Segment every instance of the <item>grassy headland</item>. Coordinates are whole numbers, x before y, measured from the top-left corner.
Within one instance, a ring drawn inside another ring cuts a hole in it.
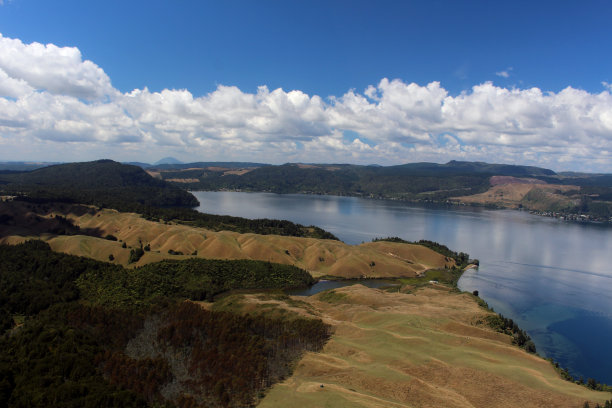
[[[611,397],[609,393],[596,392],[563,380],[550,363],[513,345],[511,336],[494,331],[487,322],[487,318],[495,315],[478,305],[471,294],[460,293],[440,285],[429,285],[410,293],[390,292],[353,285],[303,299],[315,314],[334,327],[334,334],[319,353],[305,353],[291,377],[271,388],[259,407],[286,407],[287,400],[300,407],[492,407],[582,407],[586,400],[593,406]],[[247,298],[241,301],[246,305],[250,304]]]

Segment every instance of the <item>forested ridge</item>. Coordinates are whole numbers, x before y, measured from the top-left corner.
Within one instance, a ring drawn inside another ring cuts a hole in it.
[[[173,206],[193,207],[199,204],[196,198],[189,193],[163,181],[152,177],[139,167],[121,164],[110,160],[101,160],[93,162],[74,163],[55,165],[42,168],[27,172],[0,175],[0,187],[5,194],[12,195],[21,195],[29,197],[33,200],[60,201],[95,205],[120,209],[125,206],[134,205],[166,207]]]
[[[216,407],[251,406],[268,386],[292,373],[293,363],[304,350],[319,350],[330,335],[330,328],[317,319],[252,316],[205,310],[199,305],[189,301],[209,298],[222,291],[244,288],[282,288],[312,284],[312,277],[306,272],[291,266],[252,261],[222,261],[195,259],[184,261],[166,261],[130,271],[119,266],[54,252],[42,241],[30,241],[16,246],[0,246],[0,366],[0,406],[20,407],[33,406],[58,407],[139,406]]]
[[[408,165],[383,167],[348,165],[328,165],[306,166],[290,164],[257,168],[242,175],[228,174],[204,169],[186,171],[167,171],[160,173],[164,179],[197,178],[198,182],[180,184],[192,189],[215,190],[221,189],[253,191],[268,191],[276,193],[304,193],[367,196],[391,198],[415,198],[422,193],[436,193],[435,198],[442,198],[459,195],[465,195],[485,191],[488,186],[488,178],[491,174],[442,167],[429,163],[419,163]]]
[[[138,213],[151,220],[174,221],[214,230],[228,230],[244,233],[271,234],[329,239],[337,239],[334,235],[315,226],[305,226],[284,220],[266,219],[257,219],[253,220],[239,217],[205,214],[192,208],[200,204],[192,194],[163,180],[153,178],[138,166],[127,165],[108,160],[101,160],[93,162],[72,163],[50,166],[27,172],[9,173],[0,174],[0,195],[13,195],[19,200],[40,204],[47,204],[59,202],[94,205],[101,208],[112,208],[120,211]]]
[[[265,235],[277,235],[339,240],[335,235],[314,225],[306,226],[285,220],[269,219],[250,219],[226,215],[216,215],[204,213],[192,209],[184,208],[167,208],[138,206],[126,211],[132,211],[143,215],[146,219],[156,221],[174,221],[195,227],[204,228],[216,231],[227,230],[242,233],[253,233]]]
[[[452,161],[445,164],[427,163],[414,163],[392,166],[366,166],[342,164],[324,164],[308,165],[291,163],[275,166],[249,167],[245,173],[226,172],[214,167],[199,168],[185,165],[181,167],[159,169],[160,178],[173,181],[177,186],[194,190],[205,190],[258,191],[280,193],[324,194],[426,202],[446,203],[449,199],[483,193],[491,187],[490,180],[492,176],[504,176],[533,179],[552,184],[579,186],[579,191],[562,192],[579,202],[561,210],[553,206],[547,210],[572,214],[585,214],[601,219],[612,217],[612,174],[557,173],[540,167],[458,161]]]

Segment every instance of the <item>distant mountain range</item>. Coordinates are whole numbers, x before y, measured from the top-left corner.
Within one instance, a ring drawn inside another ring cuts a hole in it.
[[[489,179],[493,176],[505,176],[521,178],[535,178],[547,183],[583,185],[612,187],[612,175],[572,173],[558,174],[551,170],[538,167],[461,161],[451,161],[445,164],[429,163],[425,162],[391,166],[369,166],[345,164],[312,164],[290,163],[282,165],[264,165],[256,163],[239,163],[213,162],[158,166],[154,169],[160,171],[160,177],[191,189],[212,190],[222,189],[256,191],[269,191],[277,193],[306,193],[369,196],[412,199],[421,194],[427,194],[427,197],[436,199],[473,194],[485,191],[490,187]]]
[[[123,162],[123,164],[132,165],[147,169],[174,170],[214,167],[229,169],[251,169],[261,167],[300,166],[304,168],[321,168],[338,167],[343,169],[350,168],[372,168],[406,171],[423,174],[427,173],[432,174],[484,174],[505,175],[517,177],[536,176],[540,177],[555,176],[570,178],[585,178],[599,176],[612,177],[612,174],[573,172],[569,171],[557,173],[549,169],[532,166],[528,166],[504,164],[493,164],[481,162],[458,161],[454,160],[444,164],[425,162],[409,163],[400,165],[384,166],[376,164],[362,165],[343,164],[333,163],[328,164],[314,163],[287,163],[281,166],[257,162],[239,162],[217,161],[195,162],[184,163],[174,157],[165,157],[152,164],[143,162]],[[0,171],[29,171],[61,163],[56,162],[13,161],[0,161]]]
[[[609,221],[612,216],[612,174],[559,173],[539,167],[459,161],[451,161],[445,164],[423,162],[392,166],[370,166],[343,164],[314,164],[292,163],[281,165],[258,165],[254,163],[194,163],[162,167],[158,166],[147,169],[158,177],[188,189],[216,191],[221,190],[335,195],[424,202],[460,203],[492,207],[528,209],[539,213],[574,219],[584,219],[583,215],[592,220]]]
[[[398,200],[434,202],[461,202],[467,204],[509,208],[523,208],[539,212],[551,212],[562,215],[571,214],[574,218],[585,214],[597,220],[610,220],[612,216],[612,174],[595,174],[568,172],[559,173],[540,167],[460,161],[453,161],[443,164],[422,162],[391,166],[289,163],[280,165],[246,162],[206,162],[184,163],[169,157],[151,165],[144,163],[122,164],[107,160],[85,163],[73,163],[40,167],[51,163],[12,162],[3,168],[0,162],[0,186],[4,185],[3,190],[19,191],[42,196],[58,197],[60,193],[81,202],[115,205],[129,201],[155,207],[197,205],[197,200],[184,190],[222,190],[339,195]],[[504,184],[512,184],[512,188],[499,185]]]
[[[183,162],[175,158],[171,157],[166,157],[159,160],[152,165],[156,165],[169,164],[178,165],[183,164]]]

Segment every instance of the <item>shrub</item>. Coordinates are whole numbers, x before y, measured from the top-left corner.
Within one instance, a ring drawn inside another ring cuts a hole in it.
[[[140,248],[135,248],[137,249],[131,249],[129,258],[128,263],[133,263],[138,262],[138,261],[144,254],[144,250]]]

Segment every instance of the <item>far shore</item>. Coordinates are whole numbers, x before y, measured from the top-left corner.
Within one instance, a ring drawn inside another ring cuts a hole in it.
[[[490,203],[464,202],[452,197],[445,200],[415,199],[392,197],[383,197],[371,195],[353,194],[339,195],[333,194],[317,193],[305,191],[292,193],[277,193],[270,191],[264,191],[237,189],[203,190],[198,190],[188,189],[189,192],[231,192],[254,193],[263,193],[287,195],[293,194],[300,195],[313,195],[343,197],[351,197],[375,200],[407,202],[411,204],[430,205],[445,207],[483,208],[489,210],[504,210],[527,211],[531,214],[543,217],[554,218],[561,221],[584,223],[612,224],[612,217],[609,219],[604,219],[593,217],[587,214],[569,213],[550,211],[531,210],[527,208],[512,207],[499,204]]]

